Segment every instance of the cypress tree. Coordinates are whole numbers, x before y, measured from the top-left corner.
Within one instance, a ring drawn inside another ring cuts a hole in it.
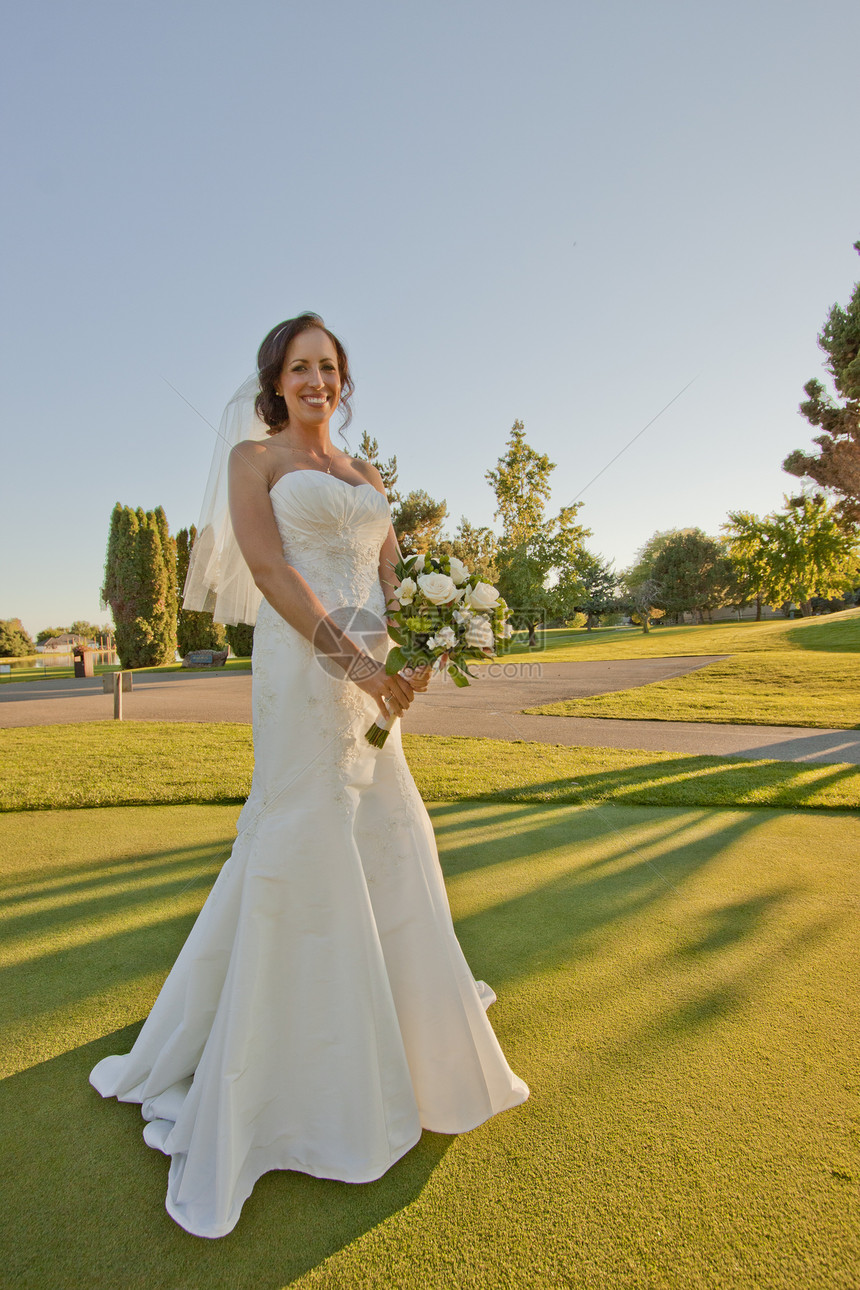
[[[163,510],[160,519],[156,512],[124,507],[117,503],[112,514],[106,557],[105,576],[101,594],[103,604],[110,604],[116,626],[116,645],[123,667],[146,667],[173,661],[176,647],[176,619],[175,564],[172,544]],[[162,545],[162,531],[166,534],[171,575]]]
[[[183,657],[192,650],[205,649],[222,650],[227,648],[227,640],[223,625],[214,623],[211,613],[186,610],[181,608],[178,613],[177,632],[177,647]],[[197,536],[196,526],[191,525],[190,529],[183,529],[178,532],[175,542],[176,558],[176,583],[180,598],[186,580],[191,551]]]

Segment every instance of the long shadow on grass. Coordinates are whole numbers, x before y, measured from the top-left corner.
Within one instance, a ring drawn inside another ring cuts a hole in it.
[[[130,1048],[137,1028],[132,1027],[25,1071],[0,1083],[0,1118],[5,1175],[15,1182],[3,1190],[4,1234],[0,1248],[4,1284],[41,1290],[48,1286],[94,1290],[251,1290],[278,1290],[415,1200],[451,1144],[450,1137],[425,1132],[419,1144],[378,1181],[357,1186],[280,1170],[260,1178],[232,1234],[211,1242],[185,1234],[164,1212],[168,1158],[144,1146],[139,1106],[102,1101],[88,1083],[89,1070],[103,1056]]]
[[[860,774],[854,765],[802,765],[781,761],[759,761],[697,756],[681,757],[604,770],[586,771],[577,767],[577,748],[569,748],[570,774],[524,781],[520,759],[508,769],[503,763],[495,772],[496,786],[484,790],[455,792],[458,780],[456,769],[449,779],[457,801],[557,803],[565,802],[583,804],[608,801],[617,804],[663,805],[672,807],[701,806],[731,807],[757,805],[792,808],[819,792],[823,787]],[[538,774],[547,745],[533,744],[535,769]],[[501,783],[508,775],[515,781],[508,784]],[[553,759],[557,759],[558,747],[552,746]],[[440,800],[448,797],[441,784]],[[801,783],[801,773],[808,777]]]
[[[56,1012],[135,977],[167,973],[232,845],[232,836],[222,842],[148,852],[135,859],[77,866],[41,883],[29,896],[13,893],[5,919],[4,965],[0,974],[0,1021],[8,1023],[47,1011]],[[38,908],[38,901],[45,901],[48,908]]]

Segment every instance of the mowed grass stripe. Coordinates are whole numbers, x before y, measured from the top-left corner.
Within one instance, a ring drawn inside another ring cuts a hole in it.
[[[523,709],[525,713],[542,715],[720,723],[799,726],[813,728],[860,728],[860,653],[774,652],[766,653],[744,653],[705,666],[687,675],[601,696],[567,700]]]
[[[403,747],[424,800],[487,799],[519,803],[613,801],[644,805],[688,806],[765,805],[789,808],[848,809],[860,808],[860,766],[816,764],[554,745],[457,737],[406,735]],[[4,774],[0,791],[0,811],[123,805],[242,802],[250,789],[253,760],[250,726],[230,723],[119,723],[107,722],[0,730]]]

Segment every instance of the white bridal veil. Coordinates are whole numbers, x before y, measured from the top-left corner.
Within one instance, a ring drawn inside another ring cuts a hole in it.
[[[255,399],[260,390],[259,379],[256,372],[242,384],[230,399],[222,415],[202,507],[196,540],[191,553],[183,595],[183,609],[211,612],[215,621],[225,624],[254,624],[262,597],[237,544],[230,519],[228,499],[228,459],[233,446],[245,439],[264,440],[267,436],[267,427],[255,413]]]

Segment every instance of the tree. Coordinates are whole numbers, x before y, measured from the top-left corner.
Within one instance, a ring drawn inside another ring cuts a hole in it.
[[[166,559],[161,535],[167,525],[154,511],[146,512],[117,503],[112,512],[101,597],[103,605],[110,604],[116,625],[116,647],[124,667],[146,667],[173,661],[176,649],[175,560],[169,541]],[[168,560],[174,567],[172,580],[167,565]],[[174,589],[174,599],[171,603],[171,585]]]
[[[625,601],[630,610],[633,621],[641,626],[644,634],[649,634],[651,620],[663,618],[665,611],[656,604],[660,594],[660,588],[653,578],[648,578],[632,587],[627,589]]]
[[[582,591],[581,571],[588,561],[584,543],[591,532],[576,522],[582,503],[562,508],[557,517],[545,519],[545,507],[551,492],[550,476],[555,467],[546,454],[539,453],[526,442],[523,422],[515,420],[505,454],[497,460],[497,469],[485,472],[496,496],[495,518],[502,518],[503,530],[496,557],[499,590],[511,609],[514,627],[527,629],[529,646],[537,645],[536,628],[538,623],[550,619],[565,620],[573,615]]]
[[[460,523],[453,538],[443,538],[437,545],[440,554],[454,556],[464,562],[470,570],[477,573],[482,580],[495,585],[499,575],[497,564],[498,546],[498,537],[489,527],[475,527],[465,517],[461,517]]]
[[[357,456],[372,463],[381,475],[389,504],[393,507],[401,502],[400,496],[396,489],[398,475],[396,455],[391,457],[383,463],[379,455],[379,446],[376,438],[371,438],[366,430],[362,434]]]
[[[799,604],[804,617],[812,613],[811,599],[816,596],[826,598],[841,594],[855,585],[860,564],[860,547],[856,529],[846,530],[843,512],[829,506],[821,493],[786,500],[786,509],[769,517],[771,538],[775,553],[771,569],[768,601],[772,604],[790,602]]]
[[[171,538],[165,513],[162,507],[158,505],[153,512],[155,519],[160,541],[166,575],[165,616],[166,625],[173,624],[173,650],[176,651],[176,627],[179,605],[177,578],[177,555],[175,539]]]
[[[663,531],[655,531],[649,539],[636,551],[633,564],[622,574],[624,585],[630,592],[643,583],[652,579],[654,562],[669,541],[678,534],[701,530],[683,529],[671,529]]]
[[[35,648],[32,639],[19,618],[13,618],[5,620],[0,620],[0,658],[25,657],[35,653]]]
[[[95,640],[100,636],[107,635],[111,630],[110,626],[106,624],[101,626],[92,623],[86,620],[75,620],[68,629],[62,629],[63,631],[67,630],[70,634],[80,636],[86,641]]]
[[[543,522],[545,506],[551,492],[549,478],[555,467],[547,455],[538,453],[526,441],[523,421],[517,420],[513,424],[506,454],[498,460],[496,470],[487,470],[486,477],[495,493],[497,505],[494,518],[501,518],[506,542],[512,547],[529,540],[540,528]]]
[[[39,631],[36,637],[36,644],[43,644],[49,640],[66,633],[70,629],[63,627],[46,628]]]
[[[241,623],[236,625],[228,624],[225,629],[228,642],[235,656],[241,658],[252,658],[254,631],[254,626],[247,624]]]
[[[214,623],[211,612],[193,611],[179,608],[177,618],[177,649],[183,657],[191,651],[204,649],[221,650],[227,648],[227,637],[222,625]],[[177,533],[175,541],[176,561],[176,585],[180,596],[186,580],[191,550],[197,536],[196,526],[191,525],[190,529],[183,528]]]
[[[674,615],[689,612],[698,613],[701,622],[705,611],[725,603],[731,584],[731,572],[730,561],[721,543],[697,530],[678,534],[670,538],[654,561],[652,575],[659,589],[654,600],[657,606]]]
[[[606,560],[601,556],[585,552],[580,571],[582,590],[575,609],[587,615],[586,629],[590,631],[599,624],[602,616],[611,612],[618,607],[618,576],[613,567],[613,562]]]
[[[447,516],[447,506],[445,501],[435,501],[425,490],[413,490],[392,510],[392,522],[403,556],[436,549],[439,541],[442,527]]]
[[[818,340],[819,347],[828,355],[825,367],[832,378],[838,397],[834,400],[820,380],[812,379],[803,387],[808,399],[799,405],[801,413],[812,426],[821,428],[822,433],[812,439],[820,450],[817,454],[795,450],[783,461],[783,470],[796,477],[812,479],[822,487],[832,490],[839,496],[838,513],[845,522],[852,524],[860,523],[860,281],[855,284],[847,309],[833,304]],[[860,240],[853,246],[860,254]]]
[[[770,524],[753,513],[744,511],[731,511],[728,516],[728,521],[721,526],[724,533],[727,552],[732,563],[737,591],[731,603],[741,605],[755,600],[756,608],[756,621],[760,621],[762,604],[768,603],[772,579],[774,549],[772,541],[773,535]]]

